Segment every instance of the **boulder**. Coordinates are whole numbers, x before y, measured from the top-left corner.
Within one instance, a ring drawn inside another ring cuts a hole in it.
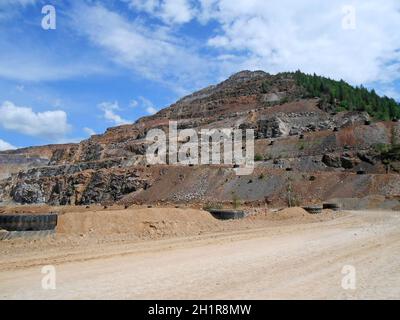
[[[346,169],[351,169],[358,165],[359,164],[359,160],[355,158],[348,156],[344,156],[340,157],[341,166]]]
[[[322,162],[329,167],[338,168],[340,168],[342,165],[340,157],[336,155],[332,154],[324,154],[322,158]]]

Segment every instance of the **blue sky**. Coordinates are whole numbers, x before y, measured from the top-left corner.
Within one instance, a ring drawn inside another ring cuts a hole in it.
[[[140,117],[151,114],[193,91],[225,79],[231,74],[244,69],[256,70],[260,69],[272,73],[298,70],[323,75],[376,89],[379,93],[400,100],[400,2],[396,0],[338,0],[330,1],[302,0],[102,0],[59,1],[43,0],[0,0],[0,150],[25,146],[79,141],[112,126],[133,122]],[[56,11],[56,30],[42,29],[42,7],[51,4]]]

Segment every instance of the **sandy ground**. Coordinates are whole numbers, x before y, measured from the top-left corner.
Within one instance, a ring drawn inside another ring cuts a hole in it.
[[[126,229],[119,229],[111,222],[123,215],[127,216],[134,213],[119,211],[109,212],[108,228],[100,223],[101,213],[88,211],[77,223],[75,212],[67,213],[61,220],[59,235],[54,239],[34,241],[18,240],[0,242],[0,299],[223,299],[243,299],[314,298],[329,299],[400,298],[400,212],[390,211],[353,211],[340,214],[329,212],[316,216],[307,215],[300,209],[285,210],[279,213],[258,214],[240,221],[229,221],[223,222],[211,219],[202,210],[192,210],[191,215],[197,223],[193,225],[189,219],[183,218],[187,210],[177,209],[168,209],[164,212],[154,208],[136,213],[136,225],[143,221],[148,222],[128,235]],[[41,287],[42,277],[41,268],[45,265],[54,265],[56,269],[56,290],[46,290]],[[346,290],[342,286],[342,268],[349,265],[355,268],[356,289]]]

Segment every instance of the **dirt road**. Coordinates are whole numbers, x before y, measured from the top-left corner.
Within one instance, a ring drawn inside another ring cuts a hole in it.
[[[118,299],[228,299],[325,298],[340,299],[363,298],[400,298],[400,212],[386,211],[356,211],[330,221],[257,228],[153,241],[95,245],[84,248],[69,247],[64,250],[20,253],[0,258],[0,299],[20,298],[25,299]],[[41,269],[43,265],[54,265],[56,269],[56,290],[44,290],[41,286],[42,276]],[[343,266],[355,267],[355,290],[342,288]]]

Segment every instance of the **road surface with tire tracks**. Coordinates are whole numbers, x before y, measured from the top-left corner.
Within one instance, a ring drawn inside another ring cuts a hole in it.
[[[400,212],[388,211],[353,211],[346,215],[330,221],[201,235],[193,237],[131,243],[114,244],[81,248],[56,253],[28,254],[6,257],[0,257],[0,299],[186,299],[228,299],[325,298],[340,299],[367,298],[400,298]],[[41,283],[45,275],[41,273],[43,265],[54,265],[56,273],[56,289],[43,289]],[[347,287],[342,283],[352,283],[356,288]]]

